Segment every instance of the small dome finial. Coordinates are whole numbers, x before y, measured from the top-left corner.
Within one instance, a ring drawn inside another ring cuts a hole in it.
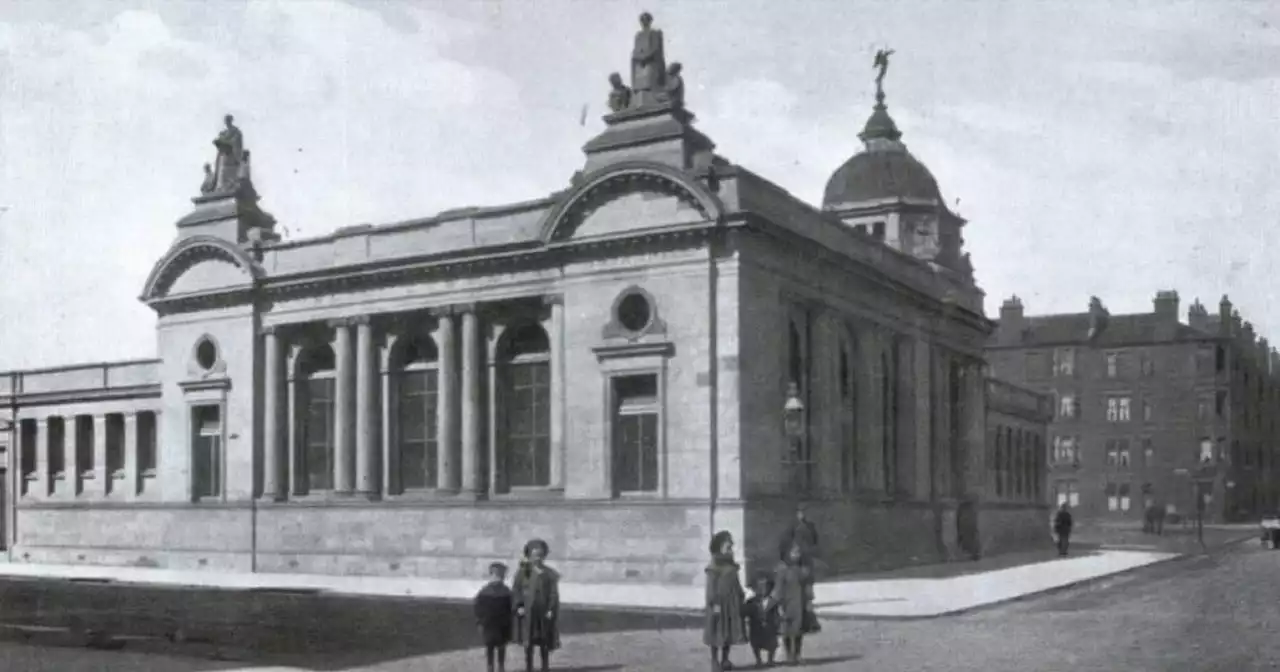
[[[879,70],[875,79],[876,87],[876,104],[863,132],[859,134],[860,139],[869,146],[874,142],[880,140],[895,142],[901,138],[901,132],[897,129],[896,124],[887,112],[883,87],[883,82],[889,66],[889,59],[895,52],[891,49],[879,49],[876,53],[872,67]]]

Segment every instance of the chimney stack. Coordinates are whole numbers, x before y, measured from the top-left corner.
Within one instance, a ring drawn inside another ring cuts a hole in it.
[[[1176,291],[1172,290],[1163,290],[1157,292],[1153,301],[1154,313],[1162,318],[1163,322],[1176,322],[1178,319],[1179,301],[1179,297]]]

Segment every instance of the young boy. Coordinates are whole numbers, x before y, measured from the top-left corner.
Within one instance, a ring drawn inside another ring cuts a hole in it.
[[[777,608],[769,599],[773,589],[772,579],[768,574],[762,573],[756,579],[753,588],[753,595],[744,605],[749,640],[758,668],[764,665],[762,654],[766,653],[769,666],[775,665],[775,657],[778,646],[778,631],[779,625]]]
[[[505,672],[505,659],[506,645],[512,640],[513,612],[513,598],[511,590],[505,585],[506,565],[496,561],[489,566],[488,583],[479,591],[474,600],[474,611],[485,648],[488,672]]]

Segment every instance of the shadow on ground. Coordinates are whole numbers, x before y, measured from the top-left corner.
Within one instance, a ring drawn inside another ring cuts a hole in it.
[[[347,596],[313,592],[241,591],[50,580],[0,580],[0,633],[0,637],[39,645],[60,646],[86,646],[87,633],[101,633],[89,646],[160,653],[207,660],[208,666],[188,668],[192,671],[226,669],[220,660],[287,666],[319,671],[336,670],[477,647],[478,641],[470,604],[409,598]],[[644,630],[661,631],[702,627],[701,617],[648,613],[566,609],[561,616],[562,635]],[[508,656],[522,655],[512,647]]]

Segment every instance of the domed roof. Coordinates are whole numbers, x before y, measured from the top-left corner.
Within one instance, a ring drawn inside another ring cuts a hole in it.
[[[882,92],[877,97],[877,103],[860,136],[866,148],[848,160],[833,173],[825,188],[823,206],[830,207],[845,203],[877,200],[888,198],[909,198],[943,200],[937,183],[928,169],[911,154],[900,140],[901,134],[884,105]]]

